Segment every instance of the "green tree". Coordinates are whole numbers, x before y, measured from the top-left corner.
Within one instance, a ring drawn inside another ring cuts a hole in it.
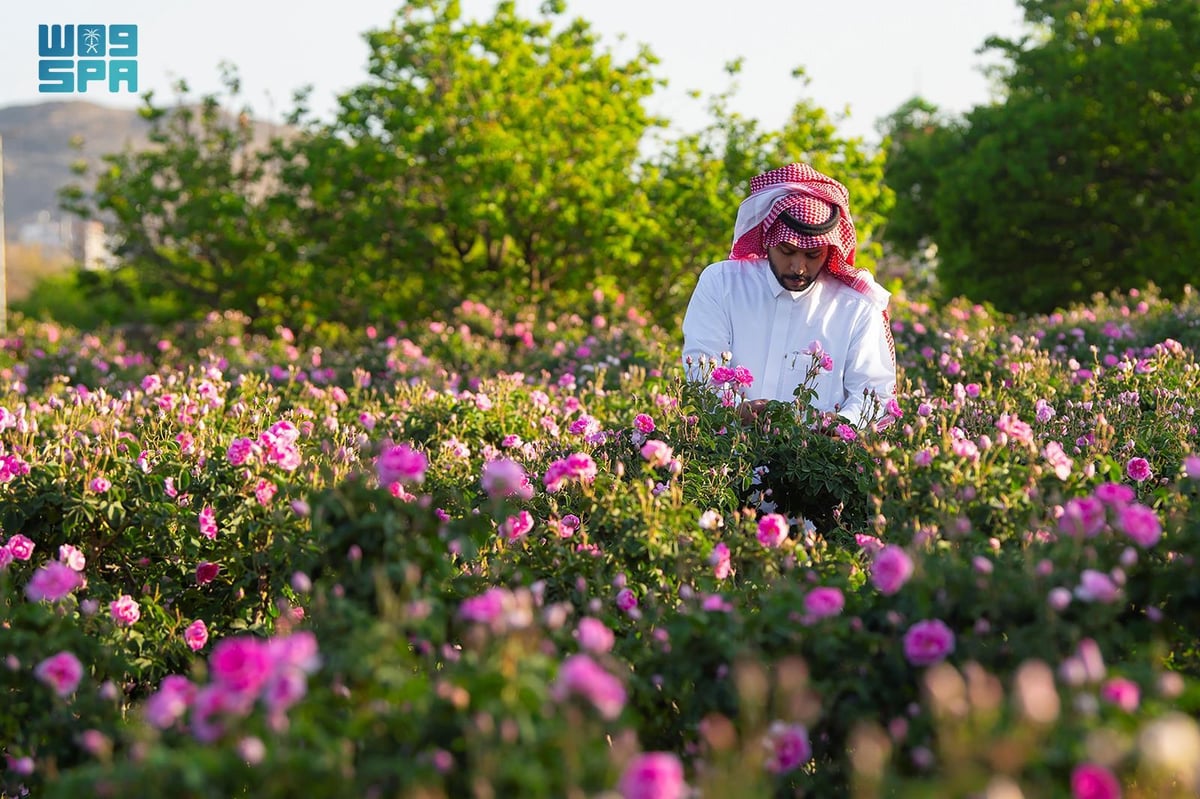
[[[1200,79],[1200,4],[1143,0],[1021,0],[1031,32],[1017,40],[991,39],[987,45],[1005,54],[1009,65],[1001,72],[1005,101],[972,109],[960,123],[913,126],[915,107],[902,108],[886,123],[893,142],[887,180],[897,194],[897,208],[886,239],[900,250],[912,253],[926,237],[937,245],[939,283],[947,294],[964,294],[1008,311],[1047,311],[1106,289],[1141,287],[1153,282],[1169,294],[1178,294],[1195,273],[1193,254],[1200,245],[1200,178],[1200,104],[1195,102]]]
[[[456,0],[410,0],[390,29],[368,33],[370,80],[341,97],[337,120],[308,143],[302,167],[288,181],[310,187],[312,204],[303,210],[306,228],[320,233],[317,252],[325,263],[353,265],[335,271],[350,275],[363,296],[396,294],[407,306],[425,309],[447,293],[485,298],[508,293],[543,302],[554,295],[573,296],[586,289],[630,251],[628,198],[634,193],[633,168],[644,132],[654,123],[641,102],[653,92],[652,56],[645,50],[623,64],[601,49],[588,24],[579,18],[554,29],[562,3],[546,3],[542,20],[519,18],[512,2],[501,2],[490,22],[462,21]]]

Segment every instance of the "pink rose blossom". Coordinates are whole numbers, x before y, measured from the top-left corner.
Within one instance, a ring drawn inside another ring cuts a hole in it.
[[[1062,516],[1058,519],[1058,526],[1060,531],[1068,534],[1090,538],[1094,537],[1102,531],[1106,522],[1106,511],[1103,502],[1094,496],[1072,498],[1065,503]]]
[[[1140,690],[1138,684],[1126,678],[1116,677],[1110,679],[1104,683],[1100,690],[1100,697],[1127,712],[1132,713],[1137,710],[1140,700]]]
[[[1120,592],[1119,588],[1107,574],[1091,569],[1084,569],[1080,576],[1080,583],[1074,592],[1077,597],[1086,602],[1110,603],[1116,600]]]
[[[714,577],[718,580],[723,580],[729,577],[732,571],[731,554],[727,545],[723,542],[719,542],[714,546],[709,558],[709,563],[713,566],[714,572]]]
[[[89,489],[96,493],[106,493],[111,487],[111,482],[103,476],[99,476],[92,479],[89,484]]]
[[[735,378],[735,373],[732,368],[724,366],[719,366],[714,368],[710,376],[711,382],[715,384],[724,384],[734,382]]]
[[[840,438],[844,441],[853,441],[857,439],[858,435],[856,431],[852,426],[840,422],[835,429],[838,436]]]
[[[1150,508],[1139,503],[1134,503],[1118,508],[1118,523],[1122,530],[1136,543],[1143,548],[1153,547],[1160,539],[1162,532],[1162,528],[1157,514]]]
[[[845,604],[845,599],[841,590],[835,587],[816,587],[804,597],[804,604],[807,617],[811,620],[818,620],[838,615],[842,612]]]
[[[675,754],[664,752],[650,752],[639,755],[632,760],[620,778],[618,789],[624,799],[683,799],[687,794],[682,763]]]
[[[398,445],[387,447],[377,459],[376,464],[377,474],[380,484],[386,486],[396,482],[411,484],[423,483],[428,465],[428,460],[425,454],[403,443]]]
[[[657,428],[652,417],[644,413],[640,413],[635,417],[634,424],[635,429],[644,434],[648,434],[652,432]]]
[[[940,620],[933,619],[918,622],[911,626],[905,635],[903,641],[906,658],[913,666],[927,666],[940,662],[955,649],[955,636],[948,626]]]
[[[222,688],[239,697],[254,696],[270,676],[273,665],[266,642],[252,636],[245,635],[222,639],[216,644],[208,662],[214,686]]]
[[[787,519],[781,514],[770,513],[763,516],[758,522],[757,537],[759,543],[768,548],[774,548],[779,546],[788,538],[789,526]]]
[[[624,612],[629,613],[638,607],[638,599],[631,589],[627,588],[622,588],[618,593],[615,599],[615,603],[618,609]]]
[[[506,589],[494,587],[479,595],[465,599],[459,607],[459,616],[466,620],[490,625],[501,617],[511,595]]]
[[[61,697],[66,697],[75,691],[83,675],[83,666],[77,657],[69,651],[60,652],[39,662],[34,669],[34,673],[37,679],[51,687]]]
[[[1189,455],[1184,458],[1183,463],[1183,472],[1185,477],[1194,481],[1200,481],[1200,456],[1194,455]]]
[[[36,545],[32,540],[25,536],[19,533],[11,536],[7,543],[7,547],[14,558],[21,561],[28,561],[32,556]]]
[[[896,545],[886,545],[875,556],[872,562],[870,577],[871,582],[882,594],[891,595],[897,593],[910,578],[914,571],[913,561],[904,549]]]
[[[275,483],[264,478],[258,480],[254,490],[256,500],[260,506],[264,507],[270,504],[277,491],[277,487]]]
[[[184,639],[186,643],[192,651],[198,651],[206,645],[209,636],[207,626],[203,620],[197,619],[190,624],[184,631]]]
[[[1093,492],[1093,496],[1109,507],[1118,507],[1133,501],[1137,495],[1131,487],[1121,483],[1105,483],[1098,486]]]
[[[15,560],[12,553],[7,544],[0,545],[0,572],[6,571]]]
[[[590,617],[585,617],[580,620],[575,632],[575,636],[584,650],[596,653],[604,653],[611,650],[616,639],[612,631],[600,620]]]
[[[1147,459],[1140,457],[1133,457],[1126,463],[1126,475],[1130,478],[1137,482],[1142,482],[1148,479],[1151,475],[1151,469]]]
[[[509,459],[503,458],[486,462],[482,469],[481,484],[488,497],[494,499],[510,497],[519,497],[523,499],[530,499],[534,493],[523,466]]]
[[[48,561],[32,575],[25,588],[25,594],[28,599],[35,602],[41,601],[58,602],[83,585],[83,578],[80,573],[58,561]]]
[[[213,540],[217,537],[219,530],[215,515],[215,511],[211,505],[205,505],[199,513],[198,518],[199,531],[206,539]]]
[[[1067,456],[1060,443],[1056,441],[1051,441],[1043,448],[1043,455],[1048,463],[1052,468],[1059,479],[1064,481],[1069,478],[1073,467],[1073,462],[1071,458]]]
[[[147,720],[153,726],[159,729],[168,729],[184,717],[196,694],[198,688],[183,675],[169,675],[162,680],[158,690],[147,699],[144,708]]]
[[[213,581],[218,575],[221,568],[218,563],[205,561],[201,561],[196,568],[196,581],[197,585],[204,585]]]
[[[227,449],[226,457],[230,464],[236,466],[242,466],[252,459],[258,446],[254,440],[244,437],[239,437],[232,442]]]
[[[522,510],[518,514],[508,517],[502,527],[502,531],[508,540],[513,541],[523,537],[533,530],[534,526],[534,520],[531,514],[526,510]]]
[[[1103,766],[1092,763],[1085,763],[1076,766],[1071,775],[1071,790],[1073,799],[1120,799],[1122,794],[1120,785],[1114,774],[1108,769]]]
[[[765,760],[765,767],[771,774],[786,774],[804,765],[813,756],[807,729],[803,724],[790,724],[780,721],[775,721],[770,725],[765,741],[768,753]]]
[[[640,451],[643,458],[653,468],[665,467],[669,464],[673,454],[672,448],[660,440],[655,439],[647,441],[642,447]]]
[[[86,559],[82,551],[70,544],[62,544],[59,548],[59,553],[58,560],[65,565],[77,572],[84,571],[86,564]]]
[[[140,604],[126,593],[110,603],[110,614],[113,620],[120,626],[130,626],[136,623],[140,618]]]
[[[552,692],[560,701],[571,695],[582,697],[598,711],[603,718],[610,720],[617,719],[626,703],[627,694],[624,686],[619,679],[607,671],[586,654],[569,655],[564,661]]]

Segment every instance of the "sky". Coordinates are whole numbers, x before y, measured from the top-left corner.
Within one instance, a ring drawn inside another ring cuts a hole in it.
[[[838,123],[843,135],[877,139],[876,122],[917,93],[951,114],[988,102],[995,95],[981,69],[998,58],[977,52],[988,36],[1015,37],[1025,29],[1015,0],[567,0],[567,18],[584,17],[600,35],[602,45],[623,61],[645,44],[659,60],[653,74],[668,81],[646,104],[651,112],[668,118],[673,132],[697,130],[709,119],[702,100],[690,98],[689,89],[709,96],[730,86],[724,64],[743,58],[733,110],[778,130],[797,101],[805,98],[835,115],[849,114]],[[39,93],[38,25],[137,25],[138,94],[153,89],[158,99],[172,98],[172,84],[183,78],[197,94],[219,90],[221,61],[236,63],[242,83],[242,100],[261,118],[278,120],[291,110],[294,90],[312,84],[311,108],[323,117],[332,114],[337,93],[364,81],[367,51],[362,32],[389,26],[402,0],[54,0],[40,3],[0,0],[0,107],[76,98],[119,107],[136,107],[141,101],[123,85],[113,94],[104,82],[90,83],[88,92]],[[496,0],[462,0],[464,17],[486,19],[494,12]],[[541,0],[516,0],[519,13],[535,17]],[[807,87],[791,76],[801,66],[811,80]]]

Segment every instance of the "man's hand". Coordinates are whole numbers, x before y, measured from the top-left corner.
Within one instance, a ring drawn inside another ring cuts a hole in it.
[[[744,402],[738,406],[738,411],[740,418],[743,423],[752,423],[756,421],[765,408],[767,403],[767,399],[756,399],[756,400]]]

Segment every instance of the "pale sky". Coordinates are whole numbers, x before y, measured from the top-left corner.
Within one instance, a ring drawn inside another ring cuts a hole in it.
[[[650,111],[672,120],[674,130],[695,130],[708,120],[703,102],[688,97],[688,89],[713,94],[729,85],[723,64],[742,56],[744,67],[733,108],[772,129],[780,127],[797,99],[807,98],[834,114],[849,108],[850,117],[839,126],[844,134],[875,139],[875,121],[918,93],[948,112],[959,113],[992,99],[992,89],[979,68],[997,59],[976,52],[989,35],[1016,36],[1024,29],[1015,0],[567,0],[567,18],[584,17],[601,36],[601,43],[624,61],[643,43],[660,59],[654,74],[669,81],[647,104]],[[368,29],[388,26],[401,0],[56,0],[51,3],[0,0],[0,106],[80,98],[112,106],[137,107],[138,97],[94,82],[86,93],[39,94],[38,24],[138,25],[138,92],[153,89],[161,100],[171,98],[170,86],[181,77],[200,93],[219,89],[219,63],[225,59],[238,65],[243,87],[242,99],[258,116],[278,119],[292,108],[292,92],[305,84],[313,84],[312,108],[325,115],[333,109],[335,95],[366,78],[366,46],[360,34]],[[489,18],[496,0],[461,0],[465,17]],[[517,0],[519,12],[534,16],[541,0]],[[806,88],[790,76],[795,67],[804,67],[812,81]]]

